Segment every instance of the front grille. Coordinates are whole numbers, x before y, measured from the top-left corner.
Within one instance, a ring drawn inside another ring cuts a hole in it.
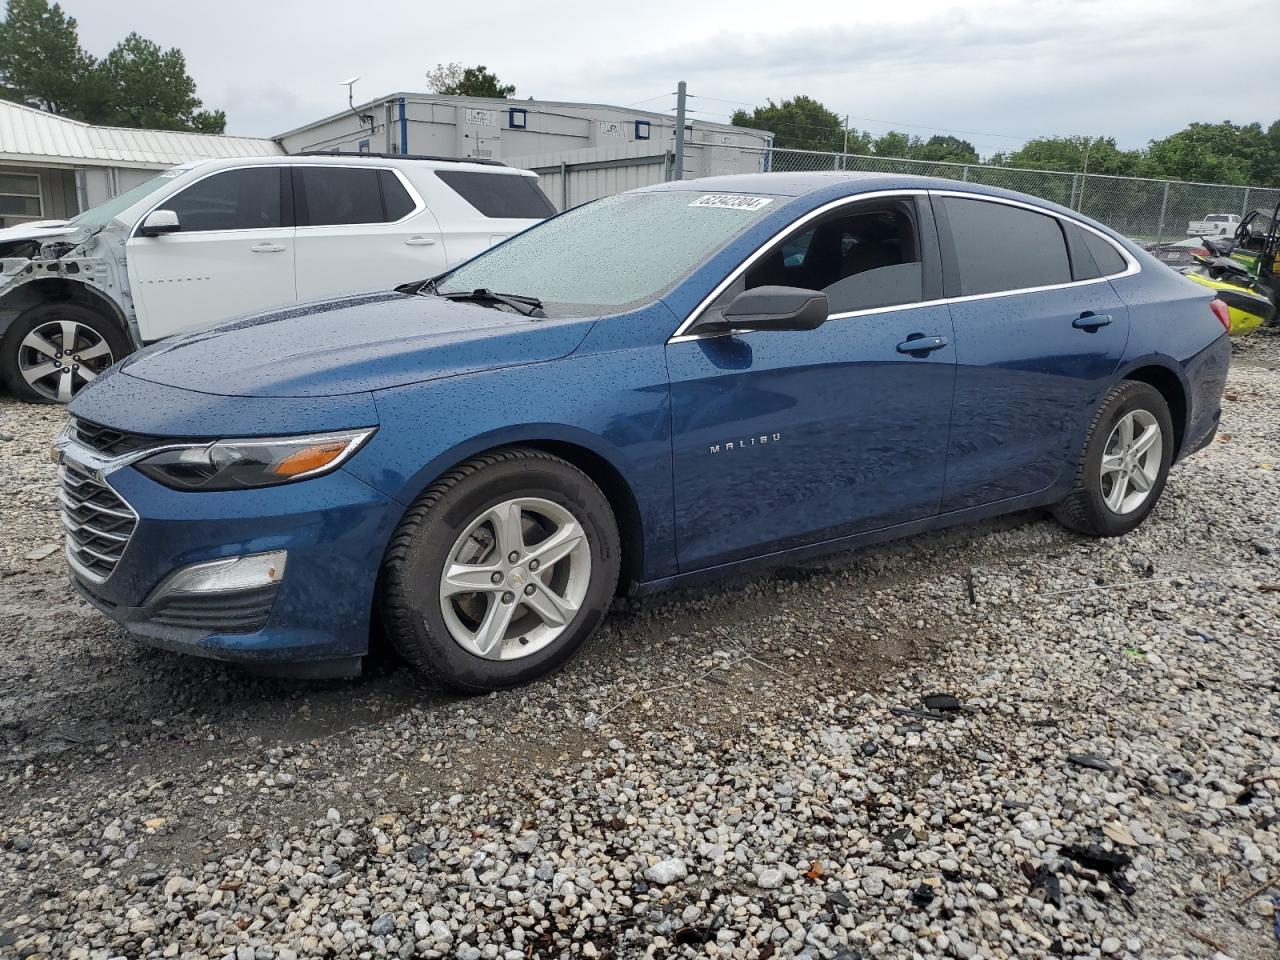
[[[130,433],[92,423],[78,418],[72,418],[72,435],[82,445],[108,456],[117,456],[156,445],[162,442],[160,438],[144,435]]]
[[[147,617],[150,622],[175,627],[198,630],[207,634],[218,633],[231,634],[256,632],[266,626],[277,591],[277,584],[268,585],[227,594],[179,594],[160,601]]]
[[[62,466],[60,473],[60,493],[62,522],[66,531],[68,554],[84,573],[100,581],[106,579],[116,567],[137,525],[137,515],[112,489],[69,461]]]

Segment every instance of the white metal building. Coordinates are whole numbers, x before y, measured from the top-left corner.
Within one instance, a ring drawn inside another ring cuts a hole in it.
[[[538,170],[545,191],[559,209],[625,189],[670,179],[670,156],[674,147],[675,121],[670,114],[597,104],[398,93],[339,112],[276,137],[288,154],[312,152],[367,152],[500,160],[508,164]],[[769,132],[700,120],[686,121],[685,178],[760,170],[773,139]]]
[[[96,205],[152,176],[155,172],[194,159],[278,155],[284,151],[274,140],[169,131],[94,126],[6,101],[0,100],[0,228],[32,220],[64,219]]]

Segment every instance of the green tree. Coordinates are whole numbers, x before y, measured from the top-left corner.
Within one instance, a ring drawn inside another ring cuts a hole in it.
[[[1007,157],[1002,154],[992,158],[993,162],[1006,163],[1010,166],[1067,172],[1080,172],[1086,169],[1091,173],[1130,176],[1144,173],[1145,159],[1139,151],[1120,151],[1114,138],[1071,136],[1031,139]]]
[[[774,133],[774,147],[838,152],[842,151],[845,143],[845,127],[840,117],[815,99],[802,95],[776,103],[772,100],[750,112],[739,109],[732,115],[731,122],[735,125],[767,130]],[[862,152],[870,147],[870,138],[868,134],[850,131],[850,152]],[[855,144],[860,145],[860,150],[854,150]]]
[[[889,131],[875,139],[872,145],[873,152],[878,156],[894,158],[909,158],[922,144],[918,137],[912,137],[899,131]]]
[[[222,133],[225,128],[225,113],[204,110],[186,68],[185,58],[178,48],[163,49],[133,32],[99,62],[79,46],[77,21],[46,0],[10,0],[0,27],[0,96],[61,115],[99,124]]]
[[[209,133],[222,133],[225,128],[225,114],[221,111],[205,111],[195,92],[195,82],[187,73],[185,57],[178,48],[162,50],[159,45],[132,32],[100,62],[97,69],[100,81],[99,88],[106,95],[99,109],[99,122],[120,126],[197,131]]]
[[[88,88],[94,84],[94,59],[81,48],[78,38],[77,20],[66,15],[58,4],[49,5],[48,0],[9,0],[4,21],[0,23],[0,97],[53,113],[84,119],[83,105]]]
[[[1160,140],[1153,140],[1147,149],[1147,158],[1151,167],[1158,175],[1174,179],[1222,183],[1266,185],[1257,175],[1270,175],[1275,158],[1274,143],[1259,123],[1240,125],[1225,121],[1220,123],[1192,123],[1187,128]]]
[[[979,163],[979,157],[975,148],[970,142],[948,135],[934,135],[911,151],[911,158],[936,162]]]
[[[482,97],[506,99],[512,97],[516,89],[514,85],[502,84],[496,75],[482,65],[464,68],[460,63],[440,64],[426,75],[431,92],[442,95]]]

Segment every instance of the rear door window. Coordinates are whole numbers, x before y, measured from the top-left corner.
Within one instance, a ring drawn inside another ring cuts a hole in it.
[[[382,169],[378,171],[384,206],[384,214],[388,222],[395,222],[402,219],[411,213],[415,206],[415,202],[408,192],[399,178],[392,170]]]
[[[302,200],[299,225],[321,226],[394,222],[404,218],[416,205],[398,178],[389,170],[370,167],[335,167],[301,166],[295,169],[300,178]]]
[[[1072,277],[1064,234],[1055,217],[1006,204],[944,196],[942,202],[948,223],[955,270],[958,275],[959,295],[965,296],[1046,286],[1070,282]]]
[[[202,179],[161,204],[159,208],[176,212],[182,233],[277,228],[286,226],[283,211],[286,187],[282,181],[283,168],[257,166],[221,172]]]
[[[540,188],[535,178],[507,173],[485,173],[455,170],[436,170],[437,177],[482,215],[488,218],[540,219],[554,215],[555,209]]]

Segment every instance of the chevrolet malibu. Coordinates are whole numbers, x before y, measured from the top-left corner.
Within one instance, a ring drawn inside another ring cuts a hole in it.
[[[943,180],[884,175],[768,174],[667,183],[600,200],[553,218],[427,282],[270,313],[142,350],[80,393],[56,448],[71,581],[87,600],[147,643],[208,657],[280,666],[315,677],[357,671],[376,619],[408,662],[437,682],[476,692],[522,684],[562,666],[597,627],[614,597],[1027,508],[1048,507],[1067,527],[1095,537],[1125,534],[1157,504],[1172,465],[1214,437],[1230,352],[1219,303],[1131,243],[1076,213],[1027,196]]]

